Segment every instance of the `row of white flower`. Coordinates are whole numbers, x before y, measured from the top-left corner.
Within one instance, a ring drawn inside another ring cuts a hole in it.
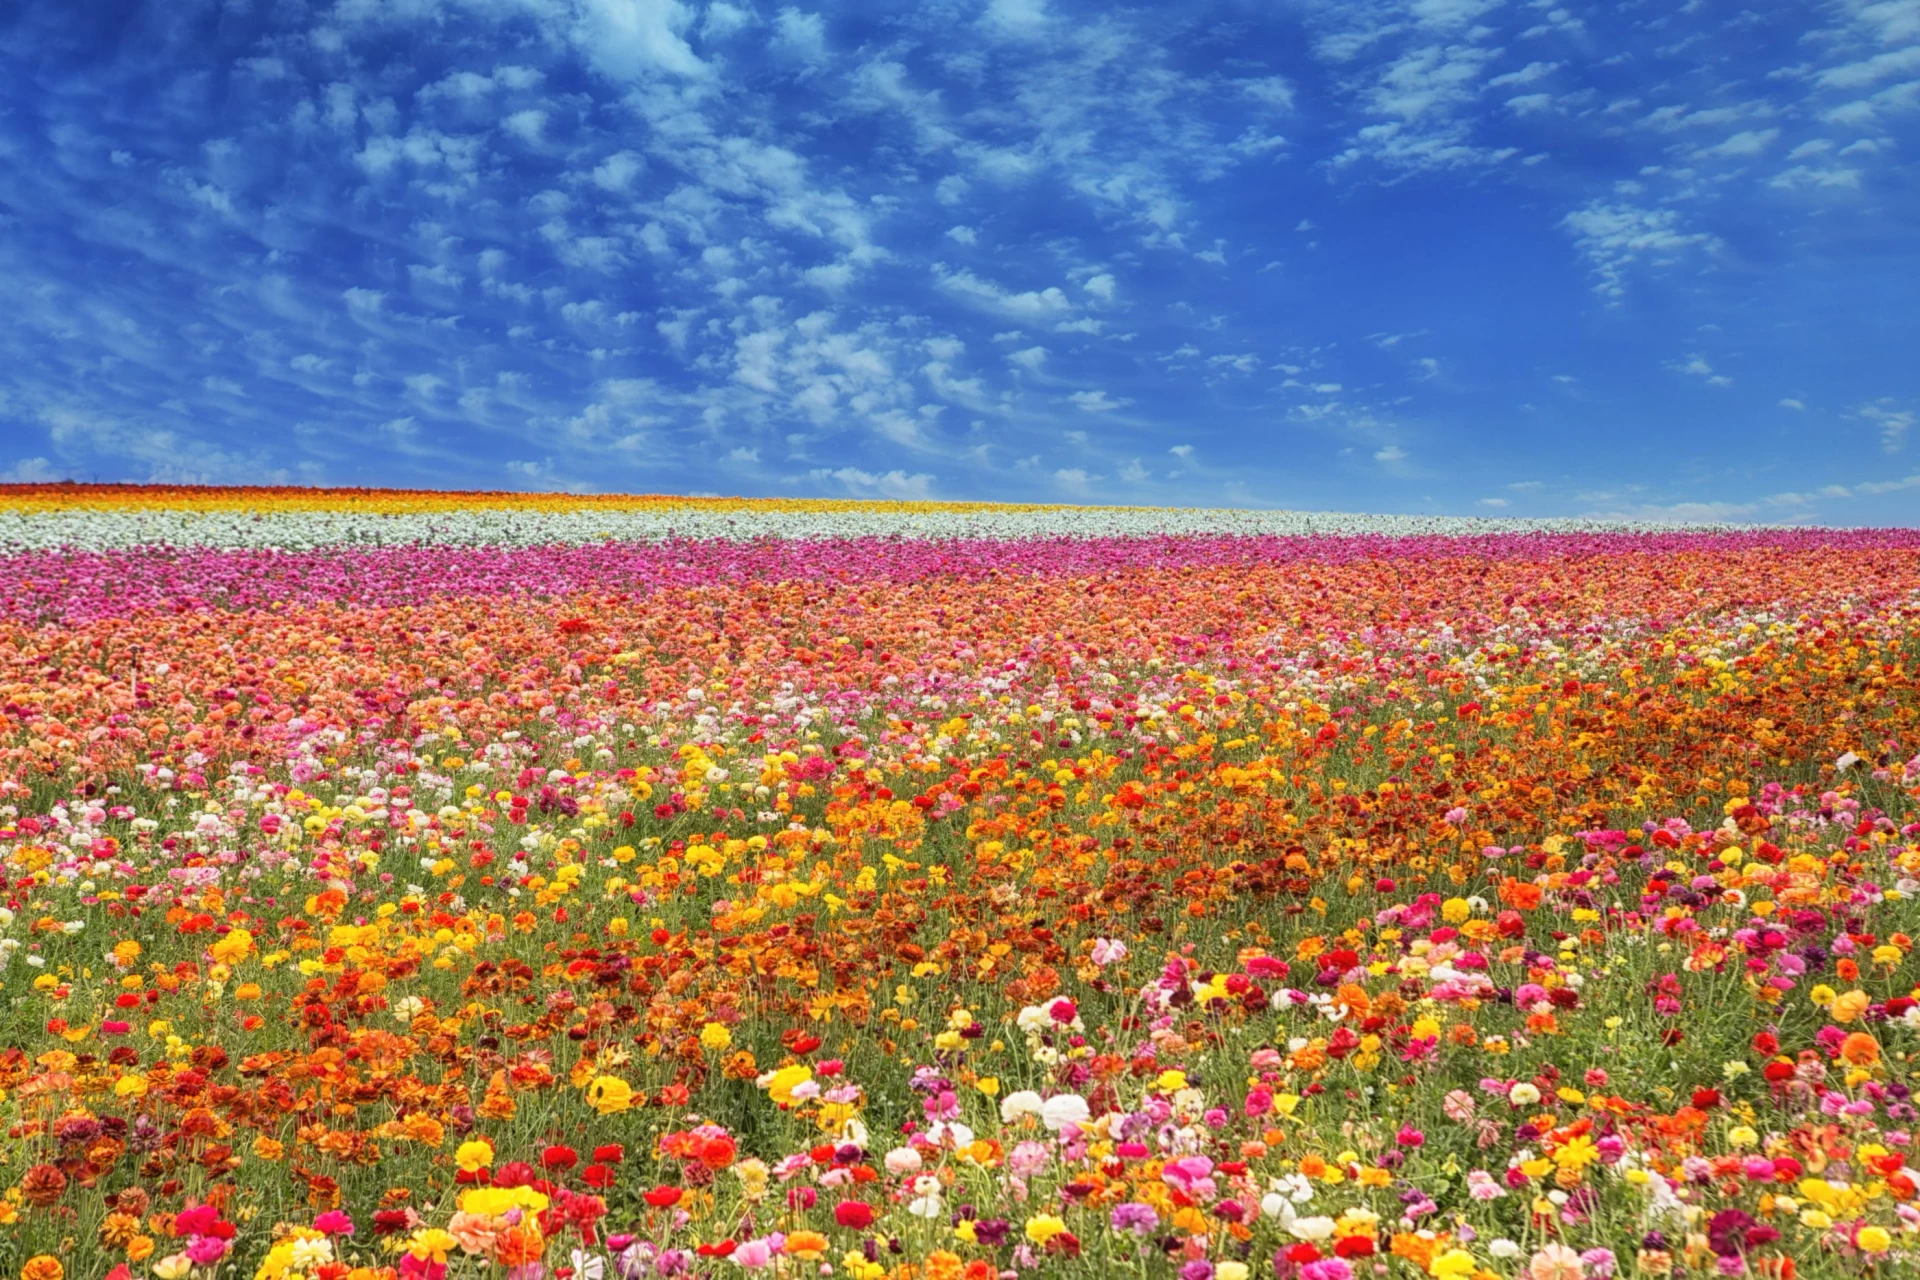
[[[340,511],[201,512],[134,508],[120,510],[0,511],[0,553],[63,548],[102,550],[150,545],[289,550],[327,546],[432,544],[462,546],[583,545],[607,540],[653,542],[675,537],[709,539],[901,537],[918,539],[1270,535],[1480,536],[1499,533],[1702,530],[1735,526],[1655,522],[1380,515],[1270,510],[1069,507],[924,509],[876,507],[826,510],[689,507],[671,511],[480,509],[455,513],[384,514]]]

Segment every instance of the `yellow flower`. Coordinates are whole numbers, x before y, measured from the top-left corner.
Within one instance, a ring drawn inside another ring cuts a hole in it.
[[[774,1071],[766,1080],[769,1097],[778,1104],[784,1106],[791,1105],[794,1100],[794,1090],[814,1078],[811,1069],[803,1064],[793,1064]]]
[[[1250,1269],[1246,1263],[1233,1260],[1227,1260],[1219,1263],[1215,1270],[1215,1280],[1248,1280]]]
[[[254,942],[252,934],[244,929],[233,929],[209,946],[209,952],[215,961],[226,964],[235,964],[246,957],[253,950]]]
[[[1759,1135],[1751,1126],[1741,1125],[1728,1131],[1726,1138],[1730,1146],[1740,1149],[1754,1146],[1759,1141]]]
[[[1891,1246],[1891,1234],[1885,1229],[1878,1226],[1868,1226],[1859,1230],[1855,1237],[1854,1244],[1864,1252],[1872,1254],[1886,1252]]]
[[[611,1076],[596,1076],[589,1084],[586,1091],[586,1101],[601,1115],[617,1114],[627,1110],[632,1106],[633,1090],[623,1079]]]
[[[31,1258],[24,1266],[21,1273],[21,1280],[64,1280],[64,1267],[59,1260],[49,1255],[42,1254]]]
[[[1477,1265],[1472,1255],[1464,1249],[1452,1248],[1434,1257],[1429,1264],[1430,1274],[1443,1280],[1454,1280],[1459,1277],[1469,1276],[1476,1270]]]
[[[458,1202],[460,1212],[474,1217],[493,1218],[502,1216],[517,1208],[535,1214],[545,1211],[551,1202],[548,1196],[528,1186],[506,1188],[489,1186],[468,1189],[462,1192]]]
[[[1064,1221],[1058,1216],[1042,1214],[1029,1219],[1024,1229],[1027,1239],[1038,1246],[1044,1247],[1049,1241],[1067,1230]]]
[[[716,1052],[723,1051],[730,1047],[733,1041],[732,1034],[726,1026],[718,1022],[709,1022],[704,1025],[699,1038],[701,1043],[706,1049]]]
[[[1809,1000],[1817,1007],[1824,1007],[1832,1002],[1836,997],[1836,993],[1833,988],[1825,984],[1817,984],[1809,993]]]
[[[115,1095],[122,1098],[133,1098],[144,1097],[148,1091],[149,1085],[147,1078],[140,1073],[128,1073],[115,1082],[114,1089]]]
[[[1156,1089],[1165,1092],[1175,1092],[1187,1087],[1187,1079],[1183,1071],[1176,1069],[1169,1069],[1160,1073],[1155,1083]]]
[[[422,1262],[445,1264],[448,1260],[449,1252],[459,1243],[452,1234],[442,1229],[427,1227],[415,1231],[407,1243],[407,1251],[415,1259]]]
[[[471,1174],[491,1165],[494,1157],[494,1150],[490,1143],[484,1139],[474,1139],[463,1143],[457,1149],[455,1155],[456,1166],[462,1171]]]
[[[997,1096],[1001,1087],[1000,1082],[997,1077],[982,1077],[975,1081],[975,1087],[989,1098]]]
[[[1564,1169],[1583,1170],[1598,1159],[1599,1153],[1595,1144],[1590,1138],[1583,1134],[1575,1137],[1558,1148],[1553,1154],[1554,1161]]]
[[[1832,1000],[1828,1009],[1828,1015],[1837,1023],[1845,1024],[1862,1016],[1871,1003],[1871,998],[1863,991],[1856,989],[1837,996]]]

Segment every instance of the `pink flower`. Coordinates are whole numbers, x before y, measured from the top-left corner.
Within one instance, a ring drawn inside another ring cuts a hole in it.
[[[353,1234],[355,1226],[349,1215],[344,1211],[336,1209],[327,1211],[317,1216],[313,1224],[315,1229],[329,1235],[340,1235],[349,1236]]]
[[[770,1266],[774,1259],[774,1248],[768,1240],[754,1239],[742,1243],[733,1253],[730,1260],[744,1269],[757,1269]]]
[[[1211,1198],[1217,1189],[1211,1175],[1215,1166],[1211,1159],[1203,1156],[1187,1156],[1168,1162],[1162,1169],[1162,1180],[1191,1196],[1202,1199]]]
[[[1566,1245],[1554,1243],[1543,1247],[1533,1255],[1528,1264],[1528,1280],[1584,1280],[1584,1266],[1580,1254]]]
[[[220,1261],[226,1254],[229,1248],[227,1241],[214,1236],[200,1236],[194,1238],[188,1245],[185,1251],[187,1255],[196,1265],[207,1266]]]
[[[1299,1273],[1301,1280],[1353,1280],[1353,1272],[1351,1267],[1345,1260],[1337,1258],[1328,1258],[1309,1263],[1302,1267]]]

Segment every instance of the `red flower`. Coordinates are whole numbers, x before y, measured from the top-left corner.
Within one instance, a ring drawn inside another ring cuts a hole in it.
[[[1722,1100],[1717,1090],[1709,1088],[1703,1088],[1694,1091],[1691,1098],[1692,1105],[1696,1108],[1702,1110],[1710,1110],[1716,1107]]]
[[[623,1162],[624,1150],[623,1145],[615,1143],[598,1146],[593,1150],[592,1157],[595,1163],[610,1165],[617,1165]]]
[[[1376,1251],[1376,1244],[1372,1237],[1364,1235],[1355,1235],[1341,1237],[1335,1244],[1334,1253],[1340,1258],[1360,1258],[1372,1256]]]
[[[598,1190],[609,1189],[614,1183],[617,1176],[615,1170],[603,1164],[592,1164],[585,1169],[582,1176],[586,1184]]]
[[[836,1205],[834,1211],[835,1220],[840,1226],[855,1230],[862,1230],[870,1226],[875,1220],[874,1208],[862,1201],[849,1200]]]
[[[667,1186],[658,1186],[644,1193],[644,1200],[653,1208],[669,1208],[678,1203],[684,1194],[680,1188]]]
[[[547,1169],[562,1171],[572,1168],[577,1162],[578,1156],[572,1148],[562,1145],[554,1145],[544,1148],[541,1157],[541,1164]]]
[[[726,1239],[716,1242],[697,1246],[696,1253],[701,1256],[725,1258],[730,1256],[737,1248],[737,1242],[731,1239]]]

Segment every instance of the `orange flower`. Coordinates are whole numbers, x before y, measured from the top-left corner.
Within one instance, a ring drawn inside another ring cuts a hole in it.
[[[1882,1050],[1874,1037],[1864,1032],[1854,1032],[1847,1035],[1842,1042],[1839,1051],[1841,1059],[1850,1065],[1861,1066],[1872,1066],[1879,1062]]]

